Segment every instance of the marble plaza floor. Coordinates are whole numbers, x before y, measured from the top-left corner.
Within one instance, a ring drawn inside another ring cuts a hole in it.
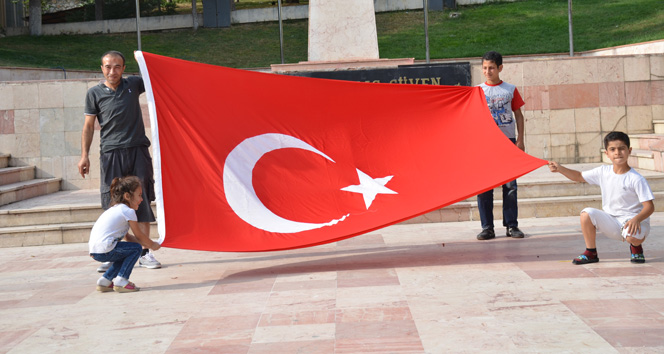
[[[570,261],[584,249],[577,217],[529,219],[519,220],[527,238],[521,240],[504,237],[502,228],[496,228],[501,236],[491,241],[475,241],[480,222],[397,225],[334,244],[289,251],[265,253],[220,253],[165,249],[156,253],[164,268],[156,270],[136,268],[130,279],[143,289],[136,293],[96,293],[97,264],[87,256],[86,243],[0,249],[0,353],[271,353],[664,353],[664,212],[652,216],[653,232],[644,246],[647,264],[630,264],[627,244],[600,237],[598,244],[600,262],[580,267]]]

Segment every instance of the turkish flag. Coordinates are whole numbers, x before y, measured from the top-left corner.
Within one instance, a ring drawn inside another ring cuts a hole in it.
[[[482,89],[477,87],[406,85],[349,82],[253,72],[184,61],[143,52],[135,52],[145,83],[152,128],[159,232],[163,247],[216,251],[267,251],[300,248],[338,241],[408,219],[462,200],[514,179],[547,163],[525,154],[500,132],[489,112]]]

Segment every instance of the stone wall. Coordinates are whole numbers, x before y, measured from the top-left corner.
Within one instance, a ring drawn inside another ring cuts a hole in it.
[[[529,154],[546,159],[554,159],[562,163],[601,162],[602,137],[609,131],[620,130],[630,134],[653,133],[653,120],[664,120],[664,54],[652,55],[642,55],[595,57],[571,57],[540,60],[536,58],[512,60],[506,60],[501,78],[517,86],[525,101],[524,112],[526,123],[526,150]],[[473,85],[484,81],[479,61],[472,66]]]
[[[84,179],[78,173],[77,166],[81,152],[81,135],[84,118],[84,99],[87,89],[99,83],[100,79],[73,79],[69,80],[9,82],[0,82],[0,154],[11,154],[10,166],[36,165],[36,178],[59,177],[63,179],[61,187],[64,190],[90,189],[99,188],[99,127],[97,123],[90,153],[91,174]],[[147,136],[151,137],[149,117],[145,95],[141,95],[141,103]]]
[[[501,78],[516,85],[527,103],[524,108],[526,124],[526,152],[537,157],[556,160],[562,163],[601,162],[602,135],[611,130],[620,130],[633,134],[653,132],[653,120],[664,120],[664,54],[626,56],[555,58],[530,57],[506,58]],[[76,166],[80,157],[80,140],[83,121],[83,100],[87,89],[98,83],[100,79],[71,79],[46,81],[0,82],[0,153],[11,153],[11,166],[36,165],[38,177],[54,176],[63,178],[62,188],[66,190],[99,188],[99,136],[97,130],[91,149],[92,176],[85,179],[78,175]],[[472,59],[471,67],[473,85],[484,81],[479,60]],[[142,99],[144,119],[150,137],[146,103],[143,94]]]
[[[0,67],[0,82],[5,81],[18,81],[41,80],[81,79],[97,78],[102,79],[103,75],[100,70],[95,72],[78,70],[57,69],[35,68],[7,67]]]

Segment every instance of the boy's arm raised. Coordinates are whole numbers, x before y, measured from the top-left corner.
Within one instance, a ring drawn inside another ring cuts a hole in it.
[[[580,183],[586,182],[582,175],[583,174],[579,171],[567,168],[554,161],[550,161],[548,165],[552,173],[553,172],[558,172],[562,174],[569,179],[576,182],[582,182]]]

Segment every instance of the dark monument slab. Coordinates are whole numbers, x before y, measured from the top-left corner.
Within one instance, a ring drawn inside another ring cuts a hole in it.
[[[367,69],[363,70],[323,71],[311,71],[291,72],[283,73],[289,75],[350,81],[381,83],[414,84],[443,85],[450,85],[471,86],[470,63],[464,62],[462,63],[428,64],[408,65],[404,65],[393,68]]]

